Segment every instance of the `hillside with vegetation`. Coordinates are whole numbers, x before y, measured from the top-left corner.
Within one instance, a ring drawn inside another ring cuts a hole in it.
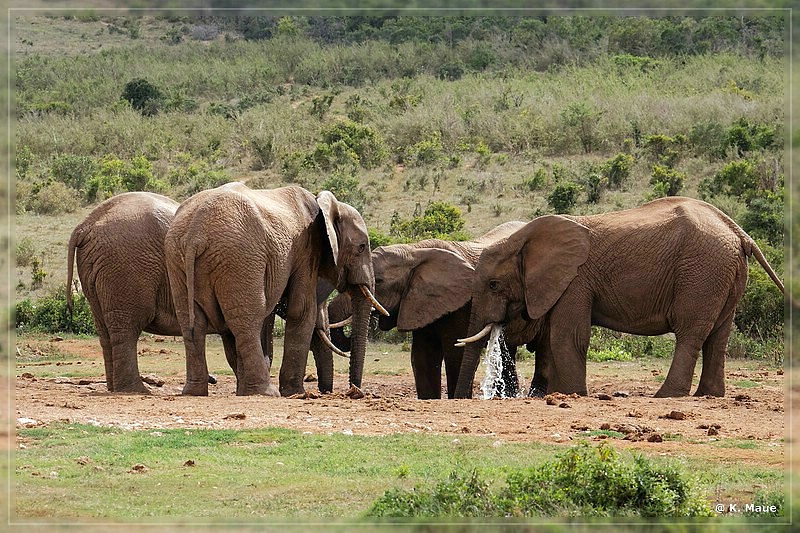
[[[297,183],[314,192],[327,189],[359,209],[370,227],[373,246],[434,236],[469,239],[507,220],[526,220],[547,213],[592,214],[633,207],[660,196],[682,195],[706,199],[733,217],[757,241],[779,273],[783,273],[785,154],[788,97],[787,19],[767,16],[737,17],[364,17],[111,17],[85,12],[59,17],[18,17],[13,24],[16,195],[18,295],[32,321],[33,303],[63,285],[65,238],[87,207],[121,191],[152,190],[182,200],[203,189],[238,179],[261,189]],[[771,357],[782,357],[783,301],[757,264],[738,312],[733,339],[746,353],[767,342]],[[45,217],[66,221],[53,242],[28,231]]]

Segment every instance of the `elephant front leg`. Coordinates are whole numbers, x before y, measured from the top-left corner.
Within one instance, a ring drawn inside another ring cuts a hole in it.
[[[284,339],[284,352],[279,377],[279,389],[280,395],[285,397],[305,393],[304,380],[311,340],[315,324],[315,317],[310,312],[307,317],[301,317],[294,319],[287,317]]]
[[[423,332],[415,331],[412,338],[411,361],[414,376],[418,399],[441,399],[441,369],[443,357],[439,344]]]

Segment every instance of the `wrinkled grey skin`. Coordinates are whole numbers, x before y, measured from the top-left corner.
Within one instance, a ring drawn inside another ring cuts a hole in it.
[[[638,335],[657,335],[672,332],[676,335],[675,354],[667,377],[656,397],[688,396],[697,359],[702,349],[703,368],[695,395],[725,396],[724,365],[727,342],[737,304],[744,290],[747,277],[747,257],[754,256],[782,292],[784,287],[753,240],[726,215],[707,203],[688,198],[672,197],[656,200],[634,209],[590,216],[546,216],[535,219],[506,239],[486,249],[479,260],[473,291],[469,333],[474,336],[486,326],[503,325],[507,338],[531,340],[543,373],[531,388],[553,392],[586,394],[586,356],[592,324]],[[467,345],[456,389],[456,397],[469,397],[481,348],[486,344],[485,338]]]
[[[70,314],[73,306],[71,290],[75,261],[82,288],[90,305],[103,352],[107,387],[110,392],[135,393],[150,393],[140,378],[137,355],[137,341],[142,331],[159,335],[179,336],[181,332],[172,301],[164,254],[164,239],[179,204],[167,197],[149,192],[132,192],[115,196],[99,204],[72,232],[68,246],[67,304]],[[332,354],[316,337],[315,353],[321,354],[320,362],[328,361],[332,371]],[[272,329],[270,324],[262,333],[266,353],[272,354]],[[317,321],[323,329],[327,327],[326,316],[321,315]],[[236,360],[236,353],[230,353],[227,359]],[[325,370],[317,369],[320,376],[325,375]],[[229,343],[225,346],[230,349],[233,345]],[[218,333],[212,329],[208,333]]]
[[[187,379],[182,393],[189,395],[208,395],[204,334],[210,327],[222,332],[223,345],[231,344],[237,359],[228,361],[235,370],[238,395],[259,394],[291,396],[304,393],[303,381],[312,334],[319,318],[318,277],[323,278],[340,292],[349,292],[354,301],[354,342],[350,364],[350,383],[358,388],[361,384],[371,302],[362,294],[361,287],[374,291],[374,280],[366,225],[357,211],[325,190],[316,197],[301,187],[287,187],[271,190],[253,190],[240,183],[231,183],[218,188],[200,192],[181,205],[165,239],[167,266],[173,298],[185,345]],[[269,358],[265,358],[262,330],[273,309],[283,297],[286,302],[286,328],[283,359],[279,377],[279,390],[271,383]]]
[[[133,192],[115,196],[101,203],[72,231],[68,246],[67,303],[70,313],[72,308],[71,288],[73,276],[73,262],[77,260],[78,277],[91,308],[103,353],[108,391],[148,393],[139,375],[136,346],[141,331],[165,335],[180,335],[180,329],[175,316],[170,295],[163,249],[164,237],[179,204],[166,197],[148,192]]]
[[[457,339],[466,336],[469,321],[474,269],[483,250],[492,244],[506,238],[526,223],[514,221],[503,224],[472,241],[447,241],[431,239],[409,244],[399,244],[380,247],[373,251],[373,264],[376,281],[376,297],[390,313],[389,317],[379,317],[378,324],[381,330],[387,331],[395,327],[400,331],[412,331],[411,361],[418,399],[440,399],[442,366],[444,361],[448,397],[453,398],[461,364],[464,348],[454,346]],[[511,397],[517,394],[519,385],[515,364],[516,345],[509,344],[510,360],[504,365],[502,378],[505,393]],[[339,295],[333,300],[329,310],[331,322],[337,322],[347,316],[346,296]],[[335,342],[340,342],[341,334],[332,329],[331,335]]]

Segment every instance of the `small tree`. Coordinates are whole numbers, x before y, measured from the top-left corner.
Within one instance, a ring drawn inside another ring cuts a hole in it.
[[[678,194],[683,187],[686,178],[686,174],[665,166],[658,165],[654,165],[650,184],[654,186],[654,197],[674,196]]]
[[[135,110],[139,111],[143,116],[151,116],[157,113],[161,105],[163,99],[163,95],[160,89],[146,79],[139,78],[131,81],[126,84],[122,95],[122,99],[127,100]]]
[[[568,181],[564,181],[555,185],[547,199],[549,205],[559,214],[569,213],[573,209],[577,202],[577,197],[581,189],[580,185],[576,183]]]

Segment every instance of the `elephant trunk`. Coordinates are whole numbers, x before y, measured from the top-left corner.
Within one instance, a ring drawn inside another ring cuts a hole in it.
[[[461,364],[454,396],[456,398],[471,398],[474,377],[480,361],[481,351],[487,342],[485,334],[481,336],[477,335],[473,335],[474,341],[466,343]],[[470,326],[467,332],[473,332],[478,331],[482,323],[472,317],[470,321]],[[481,329],[481,333],[485,333],[487,325]]]
[[[369,322],[372,304],[360,291],[353,291],[351,295],[353,307],[352,323],[350,363],[350,385],[361,388],[364,363],[365,359],[367,339]]]
[[[311,349],[314,356],[317,370],[319,391],[324,394],[333,392],[333,366],[332,349],[328,348],[318,335],[313,335],[311,342]]]

